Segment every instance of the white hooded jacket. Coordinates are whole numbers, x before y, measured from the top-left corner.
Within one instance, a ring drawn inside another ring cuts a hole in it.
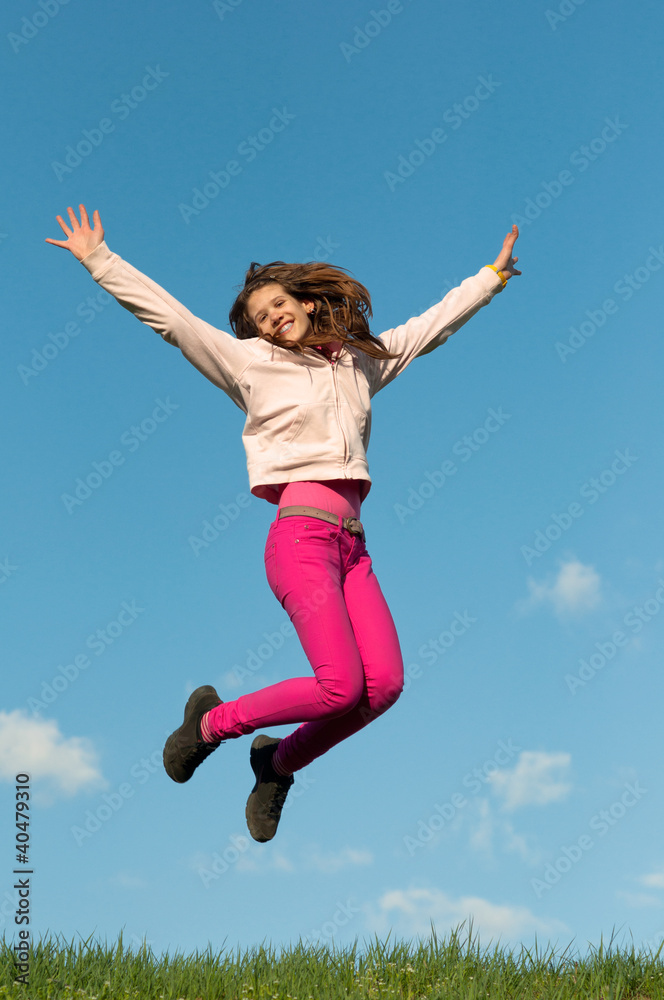
[[[439,303],[378,337],[390,352],[403,352],[399,359],[376,359],[345,345],[334,365],[318,350],[308,349],[305,356],[260,338],[241,340],[196,317],[156,283],[115,254],[103,242],[81,261],[95,281],[135,316],[176,347],[206,377],[225,392],[247,416],[242,436],[246,454],[251,494],[278,504],[278,485],[289,482],[346,479],[362,479],[362,502],[372,487],[366,454],[371,430],[371,398],[394,379],[414,360],[442,344],[503,288],[500,276],[488,265],[447,293]]]

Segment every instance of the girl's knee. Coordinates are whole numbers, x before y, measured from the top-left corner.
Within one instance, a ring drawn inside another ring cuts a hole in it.
[[[389,688],[382,693],[382,697],[379,701],[381,709],[384,711],[393,706],[400,696],[403,690],[403,680],[398,687]]]
[[[376,712],[382,713],[395,704],[403,691],[404,683],[403,668],[399,671],[396,671],[388,680],[374,690],[369,696],[370,708]]]
[[[382,715],[397,701],[403,689],[403,677],[400,679],[395,679],[392,683],[376,689],[368,694],[367,703],[361,708],[361,717],[364,725],[368,724]]]
[[[329,717],[332,718],[343,715],[355,708],[362,696],[364,687],[363,679],[359,678],[355,683],[346,678],[342,684],[328,685],[320,684],[319,688],[323,703],[328,710]]]

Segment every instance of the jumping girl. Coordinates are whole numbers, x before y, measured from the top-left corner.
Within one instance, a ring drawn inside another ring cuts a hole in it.
[[[278,506],[264,547],[268,585],[291,619],[315,676],[289,679],[224,703],[209,684],[196,689],[186,702],[183,724],[165,741],[164,767],[174,782],[187,782],[197,768],[221,743],[267,726],[302,723],[284,740],[260,734],[253,740],[249,760],[256,779],[247,803],[246,816],[251,836],[260,843],[273,839],[294,773],[369,723],[395,703],[403,687],[403,661],[394,621],[373,571],[359,508],[372,486],[366,456],[371,424],[371,397],[387,385],[415,359],[442,344],[521,271],[515,269],[514,244],[519,234],[515,224],[494,263],[483,267],[421,315],[376,337],[370,331],[371,301],[367,289],[341,268],[322,263],[251,265],[228,317],[235,337],[197,318],[163,289],[107,248],[98,210],[91,229],[85,206],[80,204],[80,222],[69,206],[69,227],[60,215],[56,217],[67,239],[45,241],[68,249],[117,301],[176,348],[247,415],[243,432],[251,494]]]

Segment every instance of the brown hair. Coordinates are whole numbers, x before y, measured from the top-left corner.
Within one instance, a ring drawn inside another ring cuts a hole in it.
[[[311,319],[313,331],[298,344],[289,345],[289,349],[304,354],[305,348],[336,341],[352,346],[372,357],[388,359],[401,357],[401,354],[390,353],[384,345],[369,329],[368,318],[372,316],[371,299],[366,287],[347,275],[346,269],[321,262],[295,263],[289,264],[282,261],[276,261],[262,266],[253,262],[246,273],[244,285],[232,306],[229,315],[230,324],[238,340],[259,337],[258,330],[247,314],[248,300],[252,293],[265,285],[278,284],[291,296],[301,302],[308,299],[314,301],[314,310]]]

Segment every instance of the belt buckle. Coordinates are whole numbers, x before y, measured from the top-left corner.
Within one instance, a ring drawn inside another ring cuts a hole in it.
[[[347,530],[352,534],[361,536],[362,541],[365,541],[365,533],[362,525],[359,519],[353,517],[347,519]]]

